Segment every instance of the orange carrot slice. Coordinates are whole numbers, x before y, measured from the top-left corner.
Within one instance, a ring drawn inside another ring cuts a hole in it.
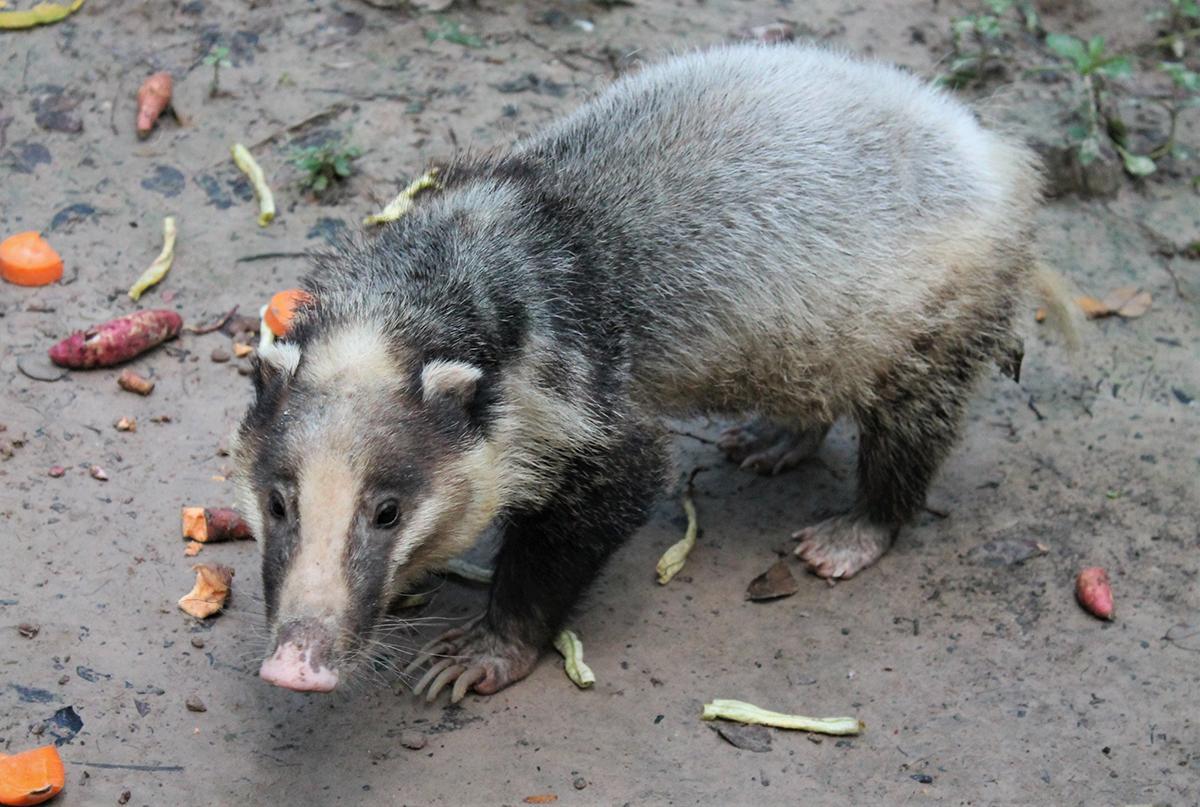
[[[50,284],[62,278],[63,272],[63,261],[56,251],[35,230],[16,234],[0,242],[0,275],[8,282],[25,286],[38,286]]]
[[[40,804],[52,798],[62,791],[65,783],[65,769],[55,746],[49,745],[13,755],[0,757],[0,804],[21,807]]]
[[[296,308],[303,304],[312,303],[312,296],[299,288],[277,292],[271,299],[263,318],[268,327],[276,337],[283,337],[288,332]]]

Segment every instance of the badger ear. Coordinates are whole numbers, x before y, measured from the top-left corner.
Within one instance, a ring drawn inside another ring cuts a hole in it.
[[[438,398],[455,400],[461,404],[466,405],[474,398],[478,383],[483,374],[481,368],[466,362],[451,360],[430,360],[424,366],[421,373],[421,385],[423,400],[428,401]]]
[[[266,391],[290,379],[297,369],[300,359],[300,350],[296,344],[275,342],[261,347],[253,358],[254,371],[253,375],[256,397],[261,399]]]

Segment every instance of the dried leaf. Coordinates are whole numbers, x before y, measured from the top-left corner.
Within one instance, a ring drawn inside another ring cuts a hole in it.
[[[1140,292],[1122,305],[1116,312],[1121,318],[1136,318],[1142,316],[1150,309],[1152,301],[1151,296],[1149,292]]]
[[[761,753],[771,751],[772,737],[770,730],[760,725],[747,725],[723,722],[711,727],[724,739],[732,745],[740,749]]]
[[[1117,312],[1138,294],[1138,287],[1134,286],[1127,286],[1116,289],[1105,296],[1102,303],[1110,312]]]
[[[1093,319],[1105,317],[1111,315],[1113,312],[1105,303],[1093,297],[1087,296],[1077,298],[1076,302],[1085,315],[1089,319]]]
[[[199,564],[193,567],[197,574],[195,584],[192,590],[178,601],[178,605],[183,611],[197,618],[202,619],[217,613],[223,608],[230,591],[234,570],[226,565],[215,565]]]
[[[746,599],[754,601],[770,600],[789,596],[795,594],[798,590],[798,585],[787,564],[784,560],[778,560],[767,570],[752,580],[748,587],[746,594]]]

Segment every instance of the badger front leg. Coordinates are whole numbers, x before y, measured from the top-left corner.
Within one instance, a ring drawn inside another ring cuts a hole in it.
[[[661,487],[667,462],[658,430],[650,426],[633,428],[602,452],[571,460],[552,499],[535,511],[511,514],[502,526],[503,532],[487,611],[465,627],[451,630],[426,646],[405,672],[414,673],[430,661],[434,662],[412,689],[416,695],[427,689],[427,700],[432,702],[443,688],[452,683],[451,702],[457,702],[470,690],[489,695],[527,676],[612,552],[646,521],[653,501]]]

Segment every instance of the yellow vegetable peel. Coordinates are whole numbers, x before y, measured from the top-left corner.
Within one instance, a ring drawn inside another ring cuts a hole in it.
[[[263,171],[245,146],[240,143],[236,143],[230,148],[235,164],[248,176],[259,202],[260,210],[258,221],[260,227],[266,227],[275,217],[275,206],[272,192],[266,182]]]
[[[688,555],[695,545],[698,531],[698,522],[696,510],[690,491],[684,493],[682,504],[687,517],[687,526],[684,538],[670,547],[660,558],[656,566],[659,584],[666,585],[683,567]]]
[[[595,682],[595,676],[591,669],[583,662],[583,646],[581,641],[575,633],[568,629],[563,629],[554,640],[554,648],[564,657],[566,675],[580,688],[590,688]]]
[[[148,289],[161,281],[171,268],[174,255],[174,248],[177,232],[175,217],[167,216],[163,220],[164,245],[159,255],[135,282],[128,292],[128,296],[135,301]]]
[[[865,729],[865,724],[856,718],[849,717],[816,718],[769,711],[749,703],[728,699],[716,699],[704,705],[702,716],[704,720],[722,719],[747,724],[834,735],[856,735]]]
[[[55,23],[64,19],[79,9],[83,4],[84,0],[74,0],[68,5],[49,2],[41,2],[26,10],[0,11],[0,29],[13,30],[32,28],[36,26]]]
[[[367,216],[364,220],[364,225],[376,225],[399,219],[409,211],[417,194],[428,189],[435,189],[439,187],[436,177],[438,172],[437,168],[432,168],[420,177],[414,180],[399,193],[381,212]]]

